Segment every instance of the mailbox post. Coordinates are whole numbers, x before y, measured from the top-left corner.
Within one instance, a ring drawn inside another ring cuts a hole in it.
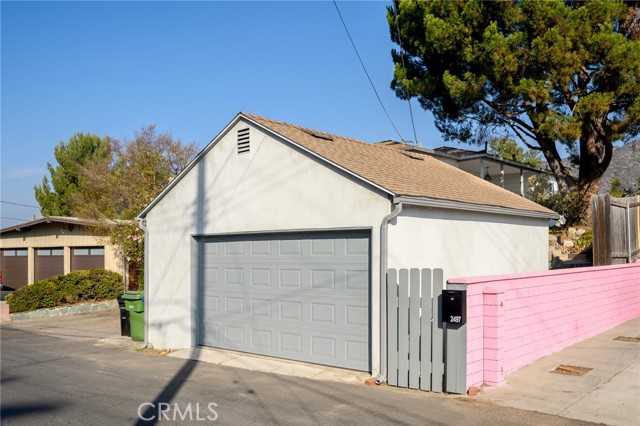
[[[460,284],[446,284],[452,287],[442,291],[442,314],[441,318],[445,329],[445,388],[447,392],[465,394],[467,389],[467,328],[466,324],[467,320],[466,307],[466,285]]]

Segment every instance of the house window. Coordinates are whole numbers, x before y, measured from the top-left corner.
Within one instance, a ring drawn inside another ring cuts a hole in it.
[[[27,249],[6,249],[2,251],[4,257],[24,257],[28,256],[28,252]]]

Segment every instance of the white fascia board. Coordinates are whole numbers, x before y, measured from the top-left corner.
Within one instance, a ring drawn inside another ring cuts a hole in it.
[[[422,197],[401,196],[394,199],[394,203],[401,203],[408,205],[427,207],[468,211],[496,214],[515,216],[550,219],[558,220],[561,216],[556,213],[548,213],[533,211],[514,209],[503,207],[476,204],[454,201]]]
[[[211,150],[227,131],[239,121],[242,116],[240,112],[228,125],[224,127],[194,159],[155,199],[136,217],[136,220],[144,219],[149,212],[168,192],[172,190],[175,185],[188,173],[192,170],[199,161]]]
[[[484,159],[484,160],[499,164],[501,163],[513,167],[526,170],[537,173],[546,174],[551,174],[550,171],[539,169],[529,165],[515,161],[505,159],[488,154],[482,153],[475,154],[465,157],[456,159],[459,162],[466,162],[479,159]]]
[[[381,186],[363,177],[344,167],[339,165],[311,150],[297,143],[249,118],[244,116],[241,116],[246,120],[265,132],[277,137],[318,159],[325,163],[326,163],[367,184],[391,196],[395,196],[396,194]]]

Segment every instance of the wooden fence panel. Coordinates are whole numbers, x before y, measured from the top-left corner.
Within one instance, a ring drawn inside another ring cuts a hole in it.
[[[640,219],[640,196],[623,198],[613,198],[607,194],[594,196],[591,200],[593,228],[593,265],[597,266],[626,263],[631,263],[640,257],[640,231],[639,227]]]
[[[416,269],[404,269],[396,270],[390,269],[387,274],[387,326],[388,331],[387,360],[388,384],[394,386],[442,392],[445,372],[444,357],[445,337],[440,319],[441,296],[444,284],[442,269]],[[463,363],[466,359],[466,355],[461,357]]]

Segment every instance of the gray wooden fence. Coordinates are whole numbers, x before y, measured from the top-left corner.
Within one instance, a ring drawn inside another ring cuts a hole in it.
[[[623,198],[613,198],[609,194],[592,196],[591,201],[593,225],[593,265],[596,266],[629,263],[633,262],[640,257],[640,196]]]
[[[437,392],[466,393],[466,325],[455,330],[447,330],[440,319],[441,303],[443,286],[444,286],[442,269],[389,269],[387,275],[387,317],[388,323],[387,368],[387,383],[393,386]],[[446,352],[447,345],[451,350]]]

